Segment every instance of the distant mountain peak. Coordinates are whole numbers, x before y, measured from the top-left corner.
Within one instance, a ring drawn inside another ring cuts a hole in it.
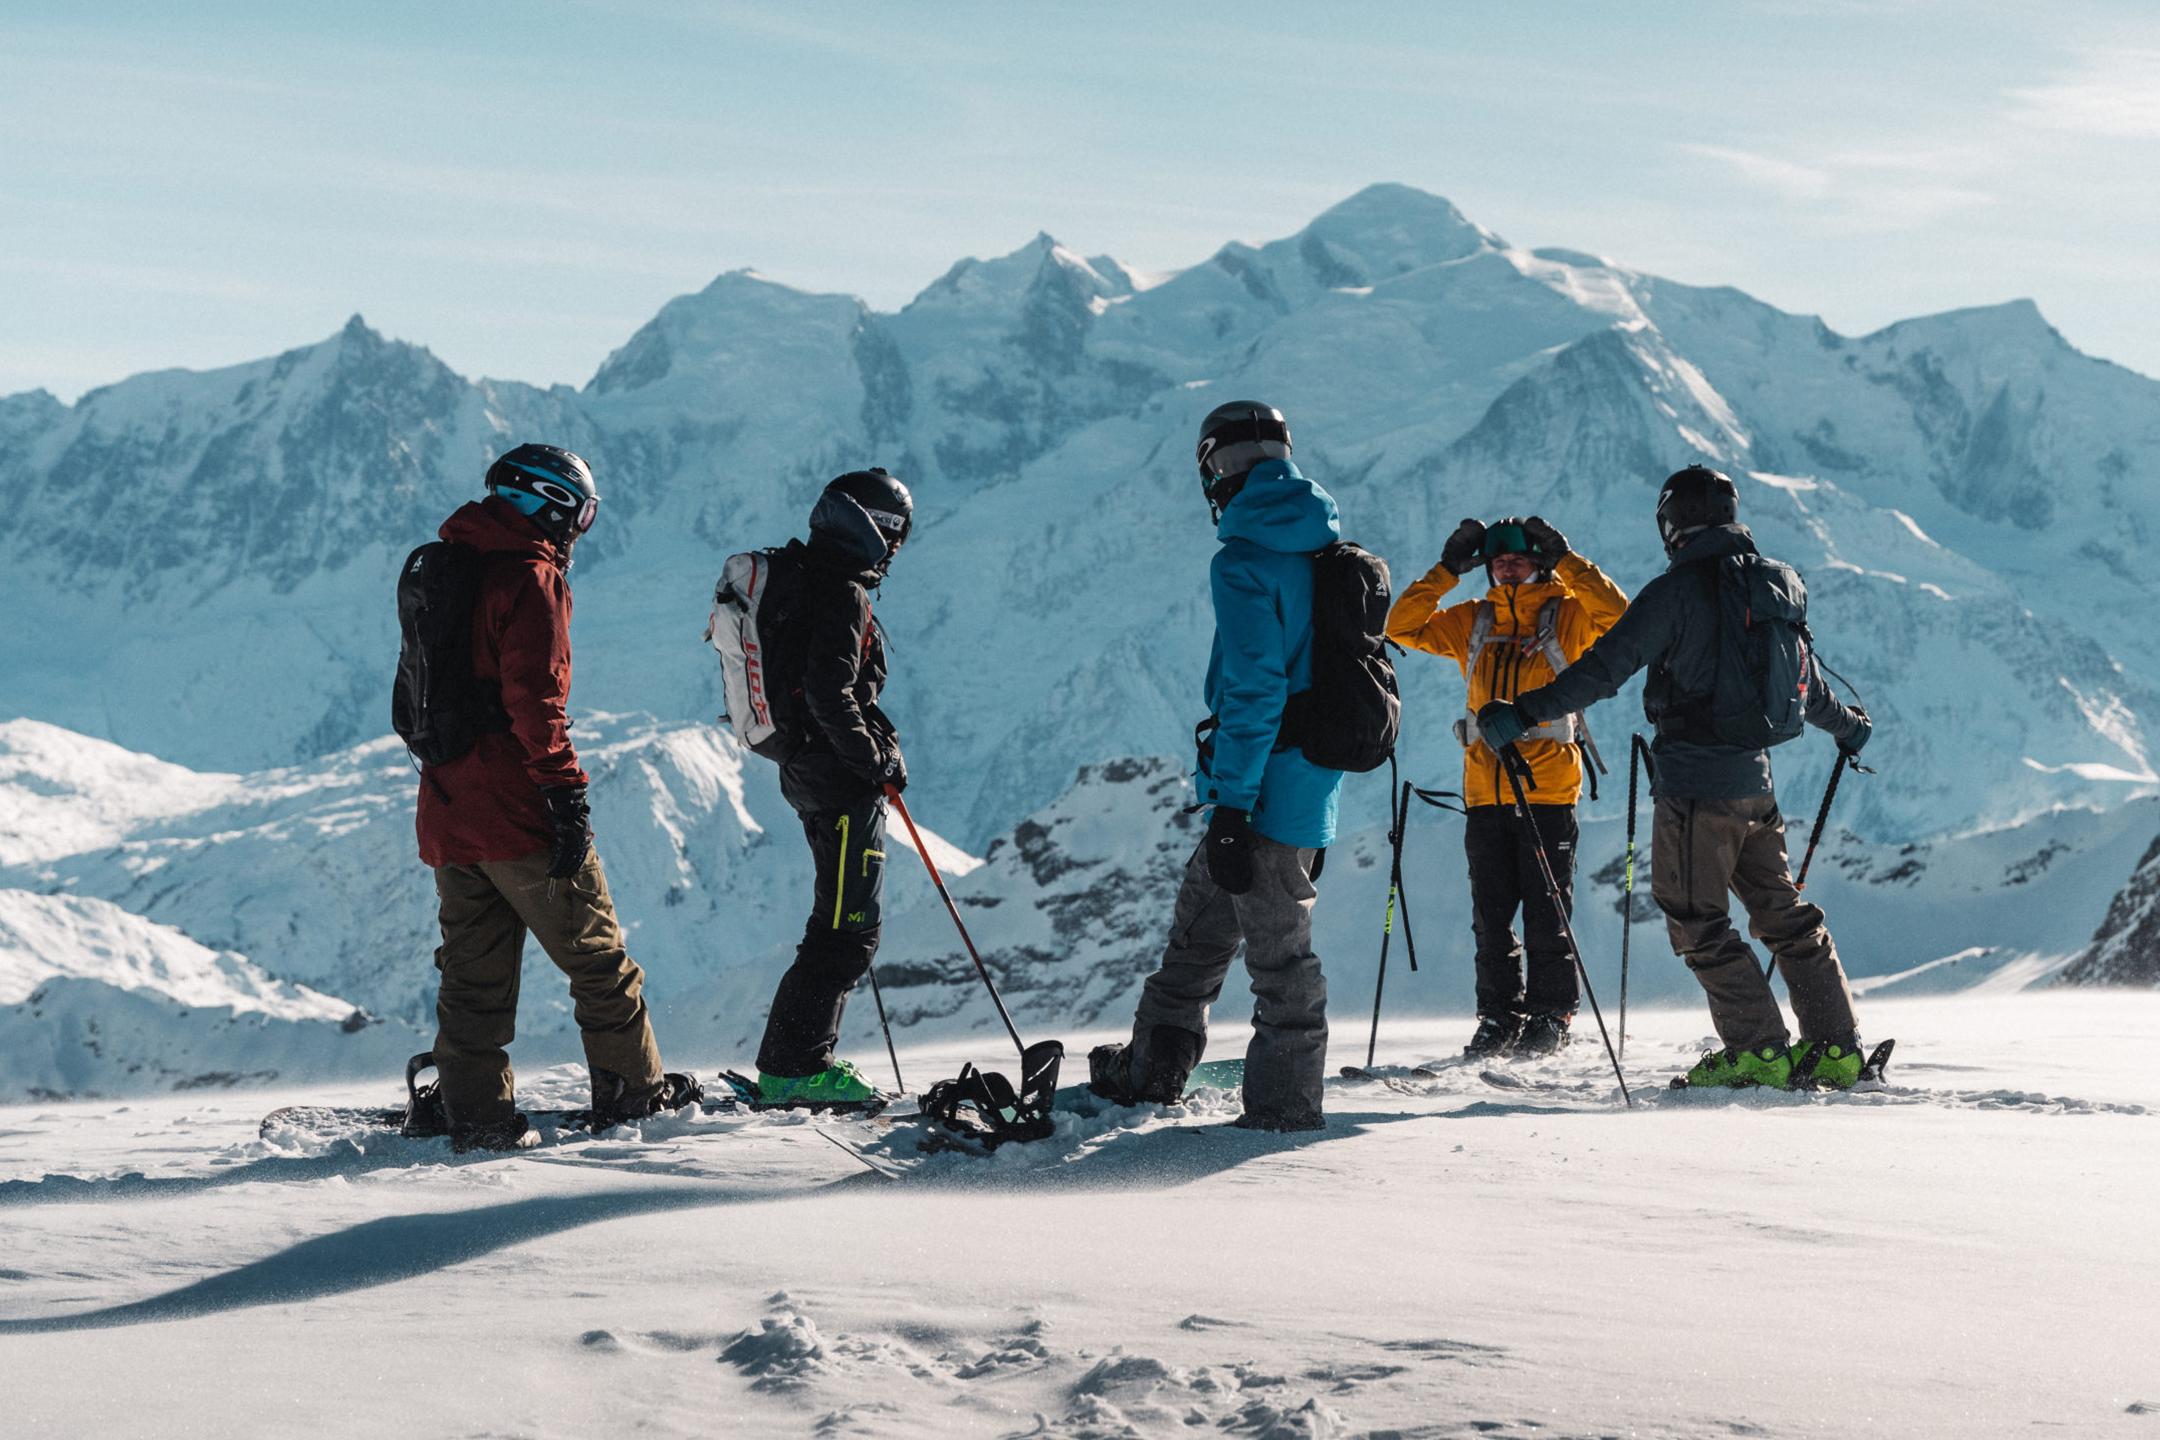
[[[1503,245],[1499,237],[1469,219],[1447,198],[1405,184],[1385,182],[1372,184],[1323,211],[1305,228],[1334,237],[1368,231],[1394,231],[1413,229],[1435,234],[1461,232],[1471,248]]]

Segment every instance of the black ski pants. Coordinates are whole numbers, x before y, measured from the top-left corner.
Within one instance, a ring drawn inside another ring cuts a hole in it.
[[[1573,805],[1534,805],[1530,806],[1558,884],[1560,905],[1556,908],[1537,863],[1531,832],[1511,805],[1487,805],[1468,808],[1465,837],[1476,946],[1477,1013],[1483,1018],[1522,1013],[1572,1016],[1578,1006],[1578,979],[1563,927],[1563,918],[1571,915],[1577,827]],[[1519,941],[1514,926],[1519,909],[1524,937]]]
[[[880,798],[865,798],[844,808],[799,813],[816,867],[812,907],[796,957],[779,981],[758,1057],[759,1069],[768,1074],[794,1077],[818,1073],[832,1065],[847,998],[871,966],[880,938],[882,893],[885,865],[885,802]]]

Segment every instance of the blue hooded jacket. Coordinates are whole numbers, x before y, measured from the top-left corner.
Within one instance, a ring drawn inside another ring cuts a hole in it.
[[[1253,470],[1218,522],[1220,546],[1209,571],[1217,627],[1204,690],[1210,713],[1218,722],[1211,759],[1198,776],[1206,802],[1248,810],[1254,830],[1280,843],[1300,848],[1325,848],[1334,840],[1341,772],[1316,766],[1295,749],[1276,750],[1275,744],[1287,699],[1311,684],[1313,553],[1341,538],[1337,509],[1332,497],[1285,460],[1267,460]]]

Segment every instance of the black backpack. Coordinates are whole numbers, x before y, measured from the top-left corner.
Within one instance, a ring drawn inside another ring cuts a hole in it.
[[[1804,580],[1790,565],[1753,553],[1728,555],[1701,562],[1709,570],[1708,587],[1716,611],[1715,678],[1711,693],[1677,707],[1680,738],[1762,750],[1801,735],[1812,672]]]
[[[1338,541],[1314,555],[1311,686],[1289,698],[1279,732],[1278,748],[1298,747],[1314,765],[1359,774],[1387,764],[1399,738],[1401,704],[1392,662],[1386,651],[1385,627],[1391,599],[1390,573],[1386,561],[1353,543]]]
[[[481,734],[510,729],[498,686],[481,684],[474,675],[472,648],[473,615],[485,561],[481,553],[466,545],[436,540],[418,547],[406,560],[396,587],[401,643],[392,697],[392,724],[397,733],[422,765],[441,765],[468,754]]]

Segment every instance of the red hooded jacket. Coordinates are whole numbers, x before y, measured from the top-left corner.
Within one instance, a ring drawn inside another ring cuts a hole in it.
[[[552,835],[540,787],[587,783],[569,736],[566,708],[571,681],[571,594],[564,572],[566,555],[507,503],[492,497],[463,505],[439,529],[441,539],[470,546],[487,556],[473,619],[474,671],[481,682],[498,684],[511,730],[482,734],[473,749],[455,761],[427,768],[420,784],[417,823],[420,859],[431,867],[516,859],[547,849]]]

